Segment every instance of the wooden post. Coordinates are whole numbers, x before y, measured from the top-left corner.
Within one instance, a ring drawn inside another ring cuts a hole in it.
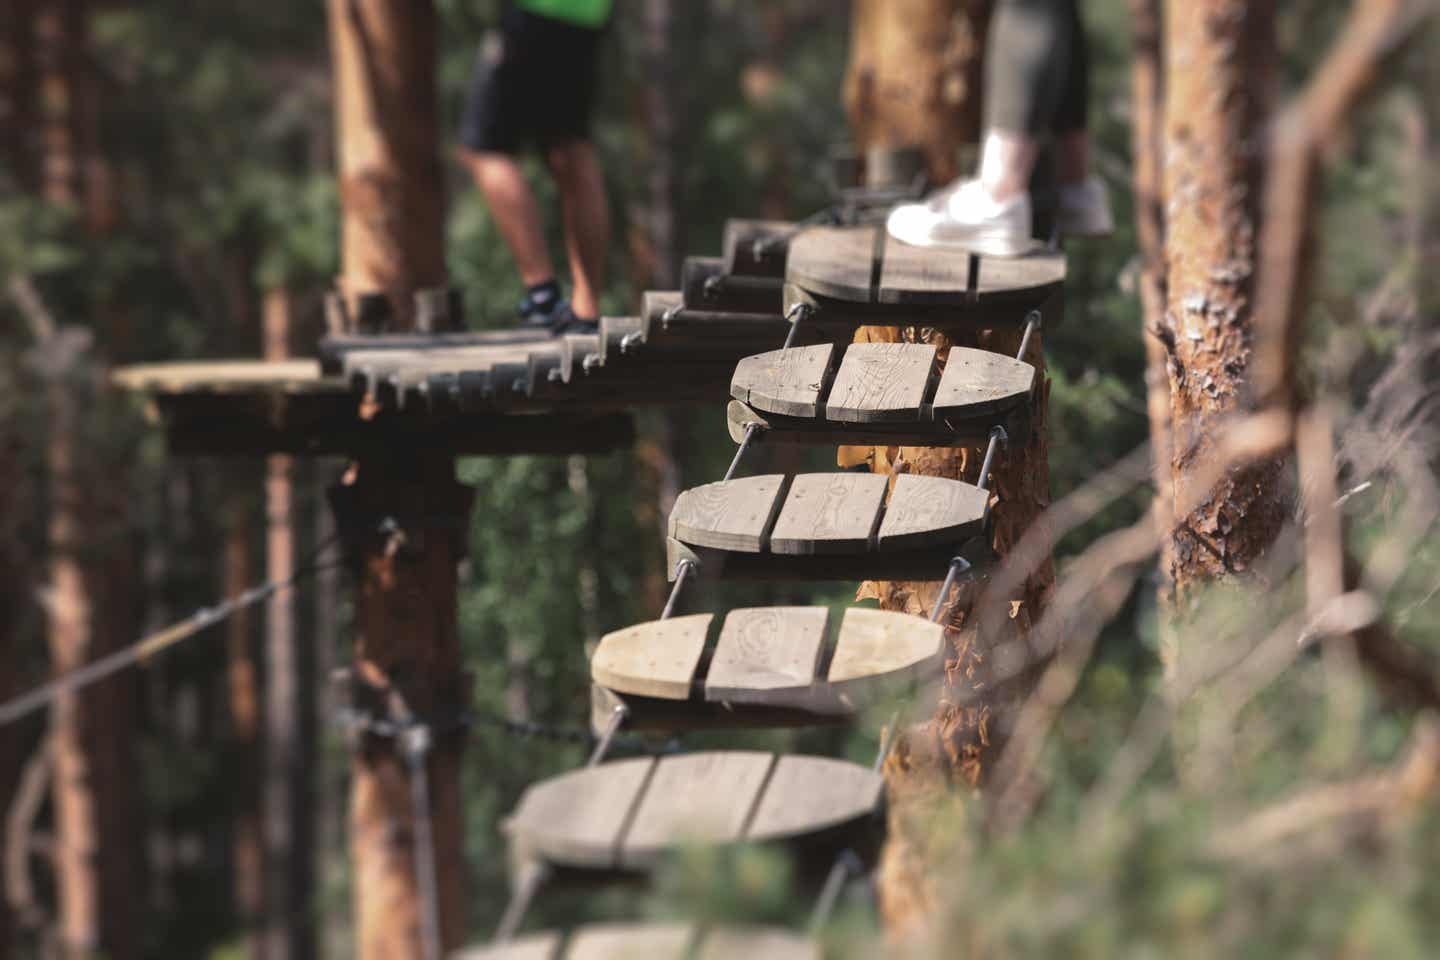
[[[263,913],[263,851],[257,779],[260,744],[260,680],[254,643],[254,622],[248,610],[241,610],[225,622],[230,723],[235,760],[237,765],[235,811],[232,827],[233,882],[235,907],[240,917],[249,954],[256,959],[263,956],[256,927]],[[251,546],[252,502],[238,488],[239,484],[231,484],[226,496],[222,596],[236,596],[254,584],[254,567]]]
[[[265,898],[263,954],[268,960],[311,956],[314,952],[312,897],[313,877],[313,777],[316,681],[312,645],[297,643],[293,590],[283,588],[267,601],[265,619],[267,677],[263,795]],[[265,488],[266,536],[266,579],[273,581],[287,581],[295,571],[293,515],[292,456],[276,454],[267,457]],[[262,309],[263,354],[266,360],[279,361],[289,357],[290,297],[282,287],[265,291]]]
[[[845,85],[846,104],[857,148],[919,147],[925,152],[932,181],[944,182],[959,174],[959,146],[979,140],[981,56],[991,3],[987,0],[859,0],[853,5],[852,47]],[[932,717],[900,735],[885,767],[889,798],[890,828],[878,876],[882,916],[893,932],[920,928],[943,902],[936,883],[941,875],[927,858],[937,806],[956,801],[946,784],[982,785],[1001,744],[999,716],[1012,705],[997,700],[979,706],[954,704],[943,695]],[[1011,437],[991,476],[995,498],[993,547],[1002,558],[1050,502],[1046,417],[1048,394],[1041,342],[1037,335],[1025,360],[1037,366],[1042,380],[1029,436]],[[928,474],[976,482],[985,448],[900,447],[842,448],[841,465],[868,461],[875,472]],[[1020,329],[987,331],[965,340],[947,338],[930,331],[869,327],[858,330],[856,340],[924,339],[941,347],[976,346],[1013,355],[1019,346]],[[857,596],[878,598],[881,608],[928,615],[938,595],[939,582],[866,582]],[[972,631],[956,631],[965,624],[968,606],[956,603],[949,615],[956,665],[950,675],[963,677],[988,646],[1014,639],[1006,636],[975,639]],[[1008,629],[1028,632],[1054,576],[1047,561],[1027,582],[1021,595],[1009,599],[1014,612]]]
[[[398,330],[412,326],[411,296],[416,288],[445,283],[435,76],[436,16],[431,0],[329,0],[335,92],[339,180],[342,203],[342,293],[352,301],[356,295],[381,290],[389,294]],[[360,509],[336,520],[362,539],[354,661],[358,680],[399,691],[420,718],[458,705],[460,661],[456,621],[456,556],[445,521],[464,523],[466,491],[455,482],[453,458],[421,449],[389,451],[362,459],[348,472],[346,500]],[[406,765],[393,742],[365,736],[353,755],[351,821],[358,956],[377,960],[420,956],[422,913],[413,858],[414,823]],[[464,881],[462,858],[458,739],[440,738],[428,764],[443,948],[458,947],[463,934]],[[398,533],[377,537],[367,521],[389,515],[399,520]]]

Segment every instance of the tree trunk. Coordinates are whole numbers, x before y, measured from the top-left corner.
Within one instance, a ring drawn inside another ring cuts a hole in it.
[[[312,778],[316,717],[314,656],[310,645],[297,643],[293,589],[280,589],[266,602],[265,637],[267,672],[263,801],[265,884],[264,956],[270,960],[314,955],[311,895],[314,880]],[[265,487],[266,533],[266,580],[283,582],[294,574],[293,457],[277,453],[268,457]],[[290,299],[285,289],[272,289],[265,293],[262,315],[264,359],[277,362],[289,357]]]
[[[981,53],[990,6],[989,0],[859,0],[853,7],[852,51],[844,90],[857,148],[919,146],[926,152],[932,180],[945,181],[957,175],[959,146],[979,139]],[[885,767],[890,808],[890,829],[880,868],[879,887],[882,914],[891,933],[904,934],[922,926],[942,902],[935,865],[927,857],[937,806],[962,801],[947,790],[950,784],[981,785],[1000,746],[999,719],[1013,704],[995,700],[979,706],[956,704],[943,694],[933,716],[900,735]],[[1029,436],[1011,437],[991,476],[996,499],[993,546],[1003,557],[1050,502],[1045,416],[1049,397],[1039,336],[1026,359],[1037,366],[1043,382]],[[876,472],[939,475],[975,483],[985,448],[901,447],[871,447],[862,454]],[[930,330],[869,327],[857,332],[856,341],[914,339],[939,345],[943,355],[950,345],[977,346],[1013,355],[1019,346],[1019,331],[982,331],[976,337],[952,340]],[[883,608],[927,616],[939,593],[939,582],[867,582],[857,597],[875,597]],[[969,612],[957,603],[949,612],[953,650],[948,676],[964,677],[989,646],[1012,638],[988,636],[977,642],[972,631],[958,632]],[[1028,631],[1054,576],[1047,561],[1027,582],[1022,596],[1011,598],[1010,631]],[[854,448],[842,451],[841,464],[856,462]]]
[[[1274,61],[1273,12],[1266,0],[1167,0],[1164,63],[1164,197],[1171,199],[1165,226],[1166,306],[1161,337],[1167,344],[1172,432],[1172,477],[1175,502],[1191,502],[1191,476],[1213,456],[1221,418],[1241,410],[1250,377],[1254,332],[1253,298],[1261,197],[1262,125],[1268,104],[1268,70]],[[1245,577],[1279,532],[1286,513],[1280,461],[1274,460],[1233,470],[1186,516],[1176,517],[1168,571],[1182,615],[1193,585],[1220,578]]]
[[[417,288],[445,282],[435,77],[436,17],[431,0],[329,0],[337,122],[337,143],[342,215],[342,290],[347,297],[382,289],[390,295],[400,329],[412,326],[411,294]],[[461,670],[456,620],[456,555],[444,521],[464,514],[467,492],[454,481],[454,459],[416,448],[363,459],[348,473],[349,500],[361,505],[359,514],[337,518],[342,524],[375,521],[387,515],[413,518],[401,537],[363,537],[354,657],[357,677],[368,684],[398,691],[419,718],[458,708]],[[353,755],[351,816],[358,954],[364,958],[419,957],[424,906],[419,900],[413,851],[415,831],[406,766],[395,743],[366,736]],[[439,738],[428,764],[442,943],[446,950],[459,945],[465,926],[458,738]]]
[[[233,884],[236,910],[243,927],[250,957],[262,957],[257,927],[263,912],[263,852],[258,789],[258,773],[260,705],[260,679],[254,644],[253,620],[247,609],[235,613],[225,624],[228,671],[228,698],[235,767],[234,810],[232,825]],[[247,497],[237,489],[231,489],[225,511],[222,596],[233,597],[248,589],[255,580],[250,537],[252,522]]]
[[[29,193],[36,187],[36,157],[32,140],[36,126],[36,75],[34,51],[34,26],[35,0],[0,0],[0,149],[3,153],[3,161],[18,191]]]

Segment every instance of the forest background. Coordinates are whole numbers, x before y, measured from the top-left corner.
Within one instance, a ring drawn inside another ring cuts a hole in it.
[[[322,3],[66,2],[89,36],[74,63],[40,65],[79,78],[92,141],[55,146],[43,110],[30,127],[8,118],[0,229],[0,521],[0,692],[22,690],[46,677],[47,522],[54,493],[47,441],[58,425],[47,399],[59,348],[38,341],[31,290],[61,325],[90,332],[81,370],[146,360],[259,354],[262,311],[280,295],[291,305],[291,349],[303,355],[320,332],[320,297],[337,270],[338,223],[325,15]],[[1161,686],[1153,583],[1142,582],[1107,627],[1043,754],[1047,801],[1022,832],[1002,843],[960,844],[971,853],[946,883],[963,937],[1040,954],[1207,953],[1219,943],[1357,955],[1422,956],[1440,933],[1440,887],[1433,815],[1386,824],[1383,833],[1261,862],[1214,855],[1213,830],[1238,809],[1395,760],[1417,717],[1313,656],[1257,700],[1219,798],[1161,759],[1144,768],[1101,832],[1084,816]],[[508,896],[501,820],[526,784],[581,763],[584,747],[556,736],[523,737],[501,719],[576,730],[590,713],[584,648],[607,631],[654,616],[664,601],[661,525],[678,490],[720,475],[732,452],[718,407],[644,415],[635,448],[604,457],[466,459],[459,476],[478,488],[459,616],[478,717],[464,761],[472,933],[489,935]],[[643,289],[672,287],[683,255],[716,253],[726,217],[800,218],[828,203],[826,152],[847,136],[840,94],[849,31],[846,4],[819,0],[620,3],[608,43],[597,138],[616,217],[606,312],[633,312]],[[265,689],[261,615],[244,617],[120,680],[134,699],[125,775],[137,784],[135,917],[146,957],[243,955],[257,919],[244,906],[244,825],[254,819],[258,741],[237,731],[235,691],[248,661]],[[1380,371],[1413,344],[1436,281],[1427,271],[1437,134],[1433,36],[1388,67],[1387,81],[1332,152],[1306,348],[1318,371],[1346,370],[1325,384],[1341,411],[1360,411]],[[75,420],[83,482],[97,505],[83,546],[110,563],[105,628],[130,638],[264,578],[263,463],[169,459],[134,403],[95,392]],[[1093,59],[1092,118],[1098,171],[1110,184],[1121,230],[1110,241],[1072,245],[1064,326],[1045,334],[1051,389],[1050,465],[1057,498],[1145,442],[1148,432],[1130,163],[1130,21],[1124,0],[1085,3]],[[306,914],[329,956],[350,955],[343,738],[329,722],[328,672],[347,661],[350,610],[340,571],[329,568],[293,594],[303,646],[299,691],[321,722],[300,732],[321,746],[311,782],[318,868]],[[694,856],[663,875],[655,890],[543,898],[534,921],[563,924],[594,916],[707,916],[796,923],[809,905],[789,890],[785,863],[752,851],[730,861]],[[505,326],[522,291],[492,222],[447,147],[448,267],[476,326]],[[20,956],[40,948],[55,917],[44,839],[52,816],[42,795],[23,850],[6,849],[30,885],[6,884]],[[495,2],[440,0],[442,113],[452,131]],[[1349,5],[1338,0],[1293,0],[1278,15],[1284,79],[1290,86],[1313,69]],[[1404,641],[1437,652],[1436,551],[1421,538],[1386,608]],[[340,463],[295,466],[297,556],[330,536],[323,496]],[[850,602],[852,587],[782,584],[697,592],[700,606]],[[869,760],[877,725],[857,731],[802,731],[723,738]],[[1359,475],[1348,485],[1351,528],[1379,543],[1406,495]],[[9,811],[46,733],[43,717],[0,734],[0,797]],[[1061,572],[1085,545],[1140,518],[1149,497],[1143,489],[1110,505],[1066,536],[1055,553]],[[99,173],[100,190],[66,198],[51,187],[74,168]],[[872,930],[858,899],[838,939]],[[1230,610],[1227,616],[1268,626],[1278,612]],[[548,209],[555,200],[538,163],[530,164]],[[1344,869],[1301,870],[1316,855]]]

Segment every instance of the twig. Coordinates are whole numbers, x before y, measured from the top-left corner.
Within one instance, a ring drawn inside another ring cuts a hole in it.
[[[53,738],[47,735],[39,744],[23,768],[10,808],[6,813],[5,829],[4,892],[9,909],[27,926],[36,927],[42,925],[46,914],[36,898],[29,872],[29,860],[33,847],[30,840],[51,780],[50,774],[53,751]]]

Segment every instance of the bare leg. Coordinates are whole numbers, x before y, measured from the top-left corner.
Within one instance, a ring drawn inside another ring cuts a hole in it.
[[[544,241],[541,214],[536,199],[517,162],[513,157],[502,153],[464,151],[462,156],[484,198],[504,240],[511,251],[522,281],[529,287],[554,278],[555,270]]]
[[[545,157],[558,185],[561,197],[565,244],[571,270],[573,287],[572,307],[577,318],[594,319],[599,313],[598,297],[603,286],[610,227],[609,212],[602,176],[593,145],[586,141],[574,141],[549,148]]]
[[[1057,172],[1057,178],[1061,184],[1077,184],[1085,181],[1090,176],[1090,139],[1087,131],[1079,130],[1060,136],[1056,141],[1055,149]]]
[[[1027,191],[1039,152],[1038,142],[1033,136],[992,129],[986,133],[982,148],[979,178],[986,192],[995,202],[1002,202]]]

